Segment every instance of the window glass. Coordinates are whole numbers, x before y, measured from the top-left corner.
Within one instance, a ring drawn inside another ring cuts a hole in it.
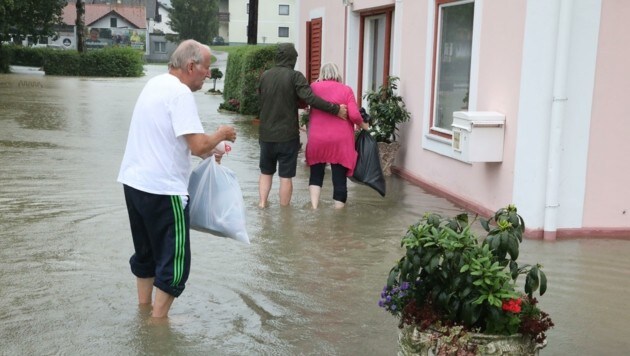
[[[117,27],[117,18],[110,18],[110,27],[114,27],[113,28]]]
[[[166,42],[159,42],[155,41],[154,44],[155,52],[158,53],[166,53]]]
[[[437,7],[438,15],[438,34],[436,48],[436,58],[433,121],[432,129],[439,131],[452,131],[451,125],[453,120],[453,112],[468,109],[473,21],[474,9],[474,1],[454,1],[441,4]]]
[[[289,15],[289,5],[279,5],[279,15]]]
[[[287,27],[279,27],[278,30],[278,37],[289,37],[289,28]]]
[[[386,25],[386,19],[385,15],[377,15],[365,18],[364,39],[364,56],[363,60],[364,64],[363,69],[364,70],[363,77],[365,91],[376,91],[383,83],[383,79],[385,68],[385,47]]]

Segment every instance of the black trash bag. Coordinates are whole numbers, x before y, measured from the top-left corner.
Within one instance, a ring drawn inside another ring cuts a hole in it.
[[[377,143],[373,137],[366,130],[361,130],[355,142],[355,148],[358,154],[357,162],[353,176],[349,178],[352,181],[359,184],[364,184],[376,190],[380,195],[384,197],[386,192],[386,185],[380,162],[378,147]]]

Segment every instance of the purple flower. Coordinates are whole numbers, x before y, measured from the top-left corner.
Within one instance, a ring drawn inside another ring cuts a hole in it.
[[[410,285],[409,282],[403,282],[401,285],[401,289],[404,290],[405,290],[409,289]]]

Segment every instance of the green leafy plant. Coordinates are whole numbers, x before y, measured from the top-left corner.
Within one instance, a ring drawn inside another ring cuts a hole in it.
[[[410,119],[410,113],[406,108],[403,98],[395,93],[398,87],[397,83],[399,79],[398,77],[390,76],[387,81],[376,91],[372,91],[365,94],[364,98],[367,102],[370,118],[370,134],[374,137],[377,142],[385,142],[390,143],[396,140],[398,124],[406,122]]]
[[[487,233],[486,239],[478,239],[472,231],[468,215],[464,213],[448,219],[433,213],[428,213],[417,223],[409,228],[400,245],[405,248],[405,254],[391,269],[379,303],[385,310],[400,318],[400,326],[415,325],[422,331],[432,326],[460,326],[469,331],[497,335],[511,335],[517,333],[529,336],[538,343],[544,343],[546,337],[545,332],[554,325],[548,315],[539,309],[533,295],[537,290],[542,297],[547,288],[547,279],[540,264],[532,265],[518,263],[519,245],[522,241],[525,224],[514,205],[499,209],[489,220],[480,219],[481,226]],[[525,275],[524,291],[517,291],[517,280],[520,275]]]

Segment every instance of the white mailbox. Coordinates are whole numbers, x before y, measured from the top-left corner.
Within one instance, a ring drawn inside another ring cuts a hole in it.
[[[501,162],[503,158],[503,147],[504,137],[505,115],[495,112],[487,112],[455,111],[453,115],[452,129],[453,133],[452,141],[453,157],[466,162]]]

